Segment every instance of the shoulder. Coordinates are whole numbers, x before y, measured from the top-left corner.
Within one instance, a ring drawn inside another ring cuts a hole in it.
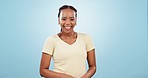
[[[85,33],[79,33],[78,31],[78,35],[83,38],[87,38],[91,36],[90,35]]]
[[[79,36],[86,37],[84,36],[88,36],[88,34],[84,33],[77,32]]]
[[[48,36],[46,40],[51,41],[53,41],[57,39],[57,35],[51,35],[53,36]]]

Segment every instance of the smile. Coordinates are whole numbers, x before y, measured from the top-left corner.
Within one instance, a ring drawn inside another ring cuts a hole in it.
[[[65,26],[65,29],[69,30],[71,27],[72,26]]]

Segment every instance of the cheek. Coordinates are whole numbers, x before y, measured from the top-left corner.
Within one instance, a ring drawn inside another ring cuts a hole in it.
[[[77,22],[72,22],[72,26],[73,24],[75,27],[76,23]]]
[[[60,26],[64,26],[66,22],[65,21],[61,21],[59,22]],[[70,24],[72,24],[74,27],[76,25],[76,21],[71,21]]]
[[[59,23],[60,25],[64,25],[65,22],[61,21]]]

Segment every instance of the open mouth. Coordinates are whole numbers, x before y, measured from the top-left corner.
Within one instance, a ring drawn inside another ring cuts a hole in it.
[[[65,29],[69,30],[71,27],[72,26],[65,26]]]

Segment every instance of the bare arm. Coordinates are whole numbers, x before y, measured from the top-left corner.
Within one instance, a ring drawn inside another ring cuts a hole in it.
[[[54,71],[49,70],[50,63],[52,55],[46,54],[47,53],[42,53],[42,56],[40,66],[40,75],[46,78],[74,78],[71,76],[66,74],[54,72]]]
[[[81,77],[83,78],[90,78],[95,74],[96,70],[96,61],[95,54],[95,50],[94,49],[88,52],[87,53],[87,59],[89,67],[88,71]]]

